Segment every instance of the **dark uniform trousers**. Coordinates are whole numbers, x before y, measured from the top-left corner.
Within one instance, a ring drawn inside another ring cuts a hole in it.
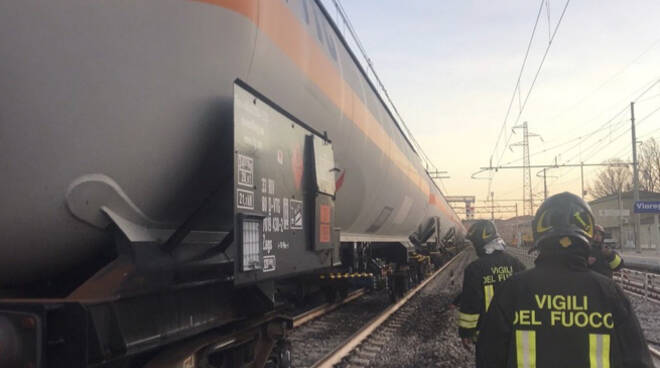
[[[512,276],[498,291],[483,322],[477,347],[477,368],[494,368],[507,367],[530,368],[586,367],[593,368],[638,367],[653,367],[644,336],[630,303],[620,288],[612,280],[587,269],[585,257],[540,257],[535,268]]]
[[[470,264],[464,271],[463,290],[461,294],[459,314],[459,335],[463,338],[468,338],[476,336],[480,318],[488,309],[491,301],[497,289],[504,281],[515,273],[519,272],[525,269],[524,265],[514,257],[501,251],[496,251],[492,253],[481,257]]]

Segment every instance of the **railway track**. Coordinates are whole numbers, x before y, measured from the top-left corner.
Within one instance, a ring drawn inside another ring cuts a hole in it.
[[[660,279],[660,275],[652,272],[646,272],[630,269],[624,269],[614,274],[614,279],[622,288],[625,293],[639,298],[656,306],[660,305],[660,287],[659,283]],[[655,367],[660,368],[660,342],[652,340],[647,340],[649,351],[651,353]]]
[[[649,351],[653,360],[653,363],[656,368],[660,368],[660,344],[654,341],[647,340]]]
[[[373,360],[382,353],[383,349],[394,336],[403,323],[411,317],[412,310],[402,310],[407,303],[430,282],[456,262],[462,253],[455,257],[449,262],[408,293],[405,297],[373,317],[363,326],[337,346],[311,365],[301,365],[317,368],[342,367],[367,367],[373,365]],[[366,289],[359,289],[352,292],[344,299],[335,303],[326,303],[294,316],[294,328],[297,328],[309,322],[328,314],[366,294]],[[660,368],[660,345],[656,341],[648,340],[648,347],[655,366]],[[640,296],[640,295],[626,290],[626,292]],[[330,328],[329,324],[322,325]]]
[[[644,272],[625,268],[615,273],[614,280],[628,293],[641,297],[649,301],[660,305],[660,274],[649,272]]]
[[[451,269],[466,255],[464,250],[410,291],[396,303],[390,306],[374,317],[339,345],[313,364],[313,368],[326,368],[338,366],[365,367],[369,366],[371,361],[378,356],[380,352],[400,326],[409,318],[413,310],[401,310],[419,291],[438,276]],[[454,276],[453,271],[451,275],[452,281]]]
[[[345,298],[338,302],[332,303],[326,303],[313,308],[309,310],[299,314],[293,317],[293,327],[296,328],[308,322],[324,315],[331,312],[345,304],[346,304],[364,295],[368,291],[364,288],[360,288],[349,293]]]

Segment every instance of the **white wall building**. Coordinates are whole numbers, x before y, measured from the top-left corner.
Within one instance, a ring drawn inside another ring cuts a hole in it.
[[[633,192],[624,192],[619,195],[613,195],[596,199],[589,203],[592,209],[597,223],[604,227],[607,233],[611,234],[611,238],[615,240],[618,245],[623,245],[624,248],[634,248],[634,208]],[[655,249],[660,246],[660,228],[658,224],[658,215],[648,214],[640,214],[640,243],[642,249]],[[640,191],[640,201],[660,201],[660,193]]]

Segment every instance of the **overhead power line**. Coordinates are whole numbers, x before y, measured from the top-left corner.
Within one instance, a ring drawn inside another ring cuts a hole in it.
[[[496,152],[503,133],[506,129],[506,124],[511,111],[516,94],[519,94],[519,89],[520,83],[526,64],[536,31],[543,8],[545,0],[541,0],[539,8],[535,22],[527,47],[514,89],[500,130],[494,147],[491,156],[491,162],[493,157]]]
[[[562,159],[561,163],[570,163],[581,156],[593,159],[593,155],[599,152],[605,153],[609,151],[601,150],[605,140],[609,140],[608,144],[610,145],[618,140],[630,131],[630,126],[626,124],[619,124],[628,120],[627,117],[615,123],[614,121],[624,113],[630,109],[626,103],[625,107],[620,110],[613,116],[595,129],[587,133],[556,146],[563,146],[568,143],[577,141],[577,143],[562,151],[563,155],[580,147],[579,152],[567,159]],[[651,82],[638,90],[643,90],[632,100],[636,102],[649,100],[647,99],[641,99],[656,86],[660,84],[660,79],[654,78]],[[637,121],[638,125],[660,110],[660,106],[644,117]],[[603,131],[604,136],[597,134],[608,126],[615,127],[607,131]],[[592,143],[583,148],[582,145],[592,139],[596,139]],[[572,172],[575,168],[570,168],[560,176],[566,176],[567,173]],[[517,159],[503,165],[507,165],[518,162],[522,159]],[[609,158],[619,157],[621,153],[617,153]],[[624,151],[631,147],[625,146],[619,152]],[[613,139],[612,136],[613,133],[618,133]],[[541,152],[535,152],[529,156],[537,154]],[[542,151],[550,151],[550,148]],[[623,128],[623,132],[619,130]],[[566,183],[564,181],[559,183]]]
[[[654,129],[639,137],[642,138],[648,138],[652,136],[656,133],[660,132],[660,128],[656,128],[658,129]]]
[[[637,121],[637,125],[639,125],[643,122],[645,121],[653,115],[659,111],[660,111],[660,106],[658,106],[658,107],[648,114],[646,115],[642,118]]]
[[[547,45],[543,56],[540,62],[530,86],[520,109],[513,125],[517,125],[523,113],[532,92],[541,70],[549,52],[551,46],[554,39],[565,14],[567,8],[571,0],[567,0],[557,24],[551,36]],[[507,147],[512,136],[514,132],[511,132],[508,137],[504,147]],[[503,150],[501,155],[496,164],[499,165],[503,157],[506,150]]]
[[[639,100],[654,87],[660,83],[660,78],[657,79],[639,95],[633,100],[633,102],[637,102]]]
[[[622,110],[613,117],[597,128],[593,130],[559,144],[534,152],[530,153],[530,158],[536,156],[543,153],[547,153],[575,142],[580,141],[569,148],[562,151],[564,154],[571,151],[576,148],[580,146],[581,143],[591,138],[609,124],[613,123],[612,122],[617,116],[626,111],[626,109]],[[518,158],[507,162],[501,165],[508,165],[522,161],[522,158]],[[611,135],[612,131],[609,132]]]
[[[647,93],[658,83],[659,79],[656,77],[651,80],[627,95],[623,98],[610,106],[624,105],[624,107],[620,110],[611,118],[606,121],[600,125],[595,129],[591,132],[596,132],[600,130],[609,125],[611,126],[613,120],[619,115],[628,110],[630,101],[640,102],[641,97]],[[592,118],[581,123],[578,125],[586,125],[597,119],[602,113],[602,112]],[[582,137],[585,137],[585,140],[591,138],[592,133],[588,133],[586,134],[582,134]],[[607,111],[612,110],[612,108],[602,110]],[[641,91],[643,91],[639,94],[636,94]]]
[[[571,0],[567,0],[559,19],[546,48],[543,56],[531,84],[515,122],[514,125],[518,123],[533,89],[537,80],[543,65],[546,59],[550,49],[566,11]]]
[[[552,44],[567,10],[570,0],[567,0],[562,10],[561,14],[551,35],[542,58],[523,101],[519,108],[518,114],[514,123],[513,124],[514,126],[518,124],[537,81]],[[498,144],[501,137],[501,133],[505,130],[511,107],[511,102],[504,121],[493,152],[490,158],[490,162],[492,166],[493,157],[496,153]],[[537,18],[524,61],[523,65],[523,69],[526,62],[529,50],[543,6],[544,1],[542,0]],[[500,164],[508,146],[513,133],[513,131],[508,135],[499,158],[498,159],[496,165]],[[520,94],[520,80],[522,72],[521,68],[521,74],[519,75],[513,97],[515,97],[516,90]],[[491,192],[493,175],[491,174],[489,182],[488,191]]]
[[[637,103],[649,101],[649,100],[660,97],[660,94],[655,94],[657,95],[650,96],[643,99],[638,100]]]
[[[591,155],[595,151],[601,148],[598,144],[603,142],[607,136],[599,139],[586,148],[582,153],[588,153],[587,156]],[[630,126],[626,125],[617,125],[615,131],[622,127],[626,128],[611,141],[615,141],[622,137],[630,131]],[[658,79],[642,92],[634,101],[636,101],[640,99],[654,87],[660,83],[660,79]],[[606,126],[624,112],[628,111],[629,107],[627,106],[620,111],[612,118],[598,128],[601,129]],[[660,111],[660,106],[642,118],[637,120],[638,127],[640,124],[659,111]],[[562,162],[570,162],[579,156],[578,154]],[[568,149],[567,151],[569,151],[576,146]]]
[[[646,49],[635,57],[635,58],[603,82],[596,88],[583,97],[578,101],[553,117],[549,121],[553,122],[557,120],[557,118],[580,105],[595,95],[595,94],[622,74],[629,68],[640,60],[654,48],[660,44],[660,38],[658,38]]]
[[[597,152],[601,152],[605,153],[610,151],[602,150],[602,145],[597,145],[602,142],[603,138],[602,138],[590,145],[584,155],[592,159],[597,156]],[[620,158],[620,156],[631,149],[629,142],[624,141],[624,145],[613,155],[609,155],[606,159]],[[648,114],[636,121],[637,128],[645,121],[655,114],[660,110],[660,106],[658,106]],[[627,135],[631,131],[631,127],[627,125],[622,125],[627,128],[625,129],[612,140],[617,141],[618,139]],[[639,99],[651,90],[653,86],[657,85],[660,81],[660,80],[655,82],[641,94],[636,98]],[[579,178],[573,178],[575,179],[561,181],[554,184],[557,185],[561,184],[564,185],[575,181]],[[575,156],[570,159],[563,162],[567,163],[575,158]],[[572,170],[574,168],[569,168],[567,172]],[[565,176],[566,172],[562,175]]]

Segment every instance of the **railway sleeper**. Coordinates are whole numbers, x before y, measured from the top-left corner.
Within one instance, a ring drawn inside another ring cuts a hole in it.
[[[375,358],[378,354],[378,352],[367,351],[361,350],[363,351],[359,351],[355,354],[359,357],[363,359],[370,359],[368,360]]]
[[[360,351],[371,354],[378,354],[381,350],[381,348],[382,347],[371,344],[369,344],[368,343],[361,347],[360,346]]]
[[[362,358],[355,356],[351,356],[353,357],[349,358],[349,363],[352,364],[356,364],[360,366],[368,366],[371,360]]]

